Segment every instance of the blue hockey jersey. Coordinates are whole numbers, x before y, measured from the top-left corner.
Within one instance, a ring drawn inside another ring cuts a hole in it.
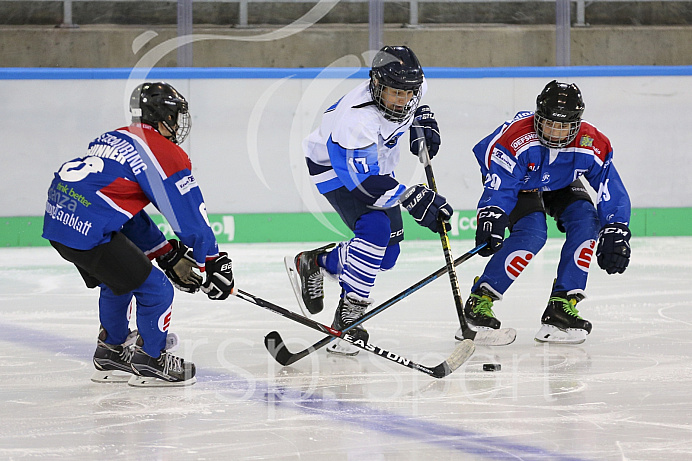
[[[55,174],[49,189],[44,218],[43,237],[79,250],[86,250],[109,241],[114,232],[122,232],[151,258],[155,257],[171,249],[164,236],[143,210],[150,202],[162,213],[180,240],[192,249],[200,270],[204,270],[205,261],[219,255],[217,242],[207,218],[203,196],[191,172],[191,163],[187,153],[146,124],[134,124],[103,134],[90,143],[85,156],[66,162]]]
[[[473,149],[484,179],[484,191],[478,203],[479,209],[489,206],[497,206],[508,214],[515,208],[519,191],[533,190],[552,191],[566,187],[582,175],[597,192],[597,209],[601,225],[617,222],[629,224],[631,212],[630,199],[623,183],[613,163],[613,152],[609,139],[589,122],[582,121],[578,134],[570,144],[561,148],[550,148],[542,145],[534,128],[534,112],[518,112],[512,120],[506,122],[477,144]]]

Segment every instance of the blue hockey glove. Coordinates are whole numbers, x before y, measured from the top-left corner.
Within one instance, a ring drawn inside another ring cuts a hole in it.
[[[425,140],[430,160],[437,154],[441,142],[438,125],[428,105],[424,105],[417,108],[413,122],[410,128],[410,149],[413,154],[418,156],[421,147],[420,143]]]
[[[475,242],[477,246],[483,243],[488,243],[485,247],[479,251],[479,255],[487,257],[502,249],[505,231],[509,224],[509,219],[506,213],[498,207],[494,206],[489,206],[479,210],[477,218],[477,224]]]
[[[199,290],[202,283],[203,278],[192,269],[197,269],[197,264],[192,254],[192,250],[176,239],[170,239],[169,242],[172,245],[173,249],[164,255],[158,257],[156,260],[159,266],[170,280],[174,287],[182,291],[189,293],[194,293]]]
[[[599,233],[599,239],[596,253],[599,266],[609,274],[619,273],[623,273],[626,269],[629,263],[631,251],[629,242],[631,233],[627,225],[620,223],[612,223],[604,226]]]
[[[441,232],[440,222],[444,223],[445,230],[449,231],[451,227],[448,221],[453,214],[453,210],[444,197],[436,193],[424,185],[421,184],[409,187],[405,192],[400,200],[401,203],[416,221],[420,225],[428,228],[435,233]]]
[[[225,252],[221,252],[217,258],[206,262],[205,270],[207,275],[204,283],[201,290],[211,299],[216,300],[224,300],[232,293],[234,286],[234,279],[232,271],[232,262]]]

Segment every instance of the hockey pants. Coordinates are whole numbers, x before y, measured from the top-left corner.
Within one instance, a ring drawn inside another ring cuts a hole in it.
[[[551,292],[583,293],[586,287],[590,263],[594,255],[599,222],[595,208],[589,201],[579,200],[567,206],[560,216],[559,223],[565,230],[566,238],[561,251],[556,280]],[[521,218],[513,225],[511,233],[504,241],[503,247],[491,257],[478,281],[474,284],[471,291],[475,291],[483,282],[499,295],[503,295],[536,255],[543,247],[547,239],[547,230],[546,215],[542,212],[533,212]]]

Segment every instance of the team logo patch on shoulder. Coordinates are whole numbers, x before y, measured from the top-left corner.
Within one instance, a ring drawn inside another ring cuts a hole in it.
[[[509,172],[512,173],[516,163],[512,157],[506,154],[499,149],[495,148],[492,153],[492,162],[500,166]]]
[[[192,188],[197,187],[196,181],[193,175],[189,175],[184,177],[175,183],[181,195],[184,195],[189,192]]]
[[[592,147],[594,139],[591,137],[587,135],[583,135],[580,139],[579,144],[580,147]]]

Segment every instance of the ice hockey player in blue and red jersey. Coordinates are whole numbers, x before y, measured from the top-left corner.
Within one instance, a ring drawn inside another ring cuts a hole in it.
[[[548,304],[541,319],[542,326],[535,336],[536,341],[575,344],[583,342],[593,326],[579,315],[576,304],[584,298],[590,264],[594,253],[600,267],[609,274],[625,272],[630,258],[630,201],[624,185],[613,163],[613,152],[609,139],[595,127],[582,119],[585,105],[577,85],[550,81],[538,96],[536,112],[520,112],[472,148],[481,168],[484,190],[478,205],[476,244],[487,243],[480,255],[491,256],[481,276],[476,279],[464,309],[468,324],[475,328],[500,328],[500,322],[493,313],[493,302],[498,301],[544,245],[547,238],[546,214],[554,218],[560,231],[566,234]],[[596,207],[582,181],[583,176],[598,194]],[[511,232],[505,240],[505,229]],[[464,339],[458,331],[456,339]]]
[[[178,145],[184,141],[191,127],[187,101],[169,83],[142,83],[136,87],[130,98],[132,125],[102,134],[90,143],[84,156],[69,161],[61,166],[49,188],[44,219],[43,235],[64,259],[74,264],[89,288],[100,287],[99,316],[101,325],[93,361],[97,371],[92,378],[96,383],[123,380],[117,372],[126,372],[124,379],[134,386],[189,385],[195,382],[195,365],[171,353],[176,341],[167,335],[172,313],[173,287],[192,294],[201,288],[211,299],[225,299],[232,292],[234,285],[231,262],[226,253],[220,251],[206,215],[206,209],[202,193],[192,174],[190,158]],[[168,241],[143,209],[151,203],[163,214],[178,238]],[[130,303],[135,298],[137,331],[129,331]],[[206,273],[206,281],[198,274],[195,270]],[[157,260],[160,270],[152,265],[153,258]]]
[[[400,203],[419,224],[438,232],[439,218],[448,221],[454,211],[444,198],[422,184],[407,187],[396,180],[393,174],[400,158],[399,139],[413,125],[421,130],[410,132],[410,149],[417,156],[420,142],[426,142],[431,158],[437,153],[440,142],[438,126],[429,106],[418,106],[426,88],[423,70],[413,51],[404,46],[385,46],[374,56],[369,80],[362,83],[326,110],[320,126],[304,140],[303,145],[309,173],[319,192],[326,198],[355,236],[350,240],[316,249],[285,257],[285,263],[299,302],[307,316],[323,310],[323,271],[338,278],[342,290],[332,327],[341,330],[351,325],[373,303],[369,296],[378,271],[392,269],[399,255],[399,242],[404,239]],[[328,352],[354,356],[359,350],[338,339],[327,347]],[[361,324],[348,332],[367,344],[368,334]]]

